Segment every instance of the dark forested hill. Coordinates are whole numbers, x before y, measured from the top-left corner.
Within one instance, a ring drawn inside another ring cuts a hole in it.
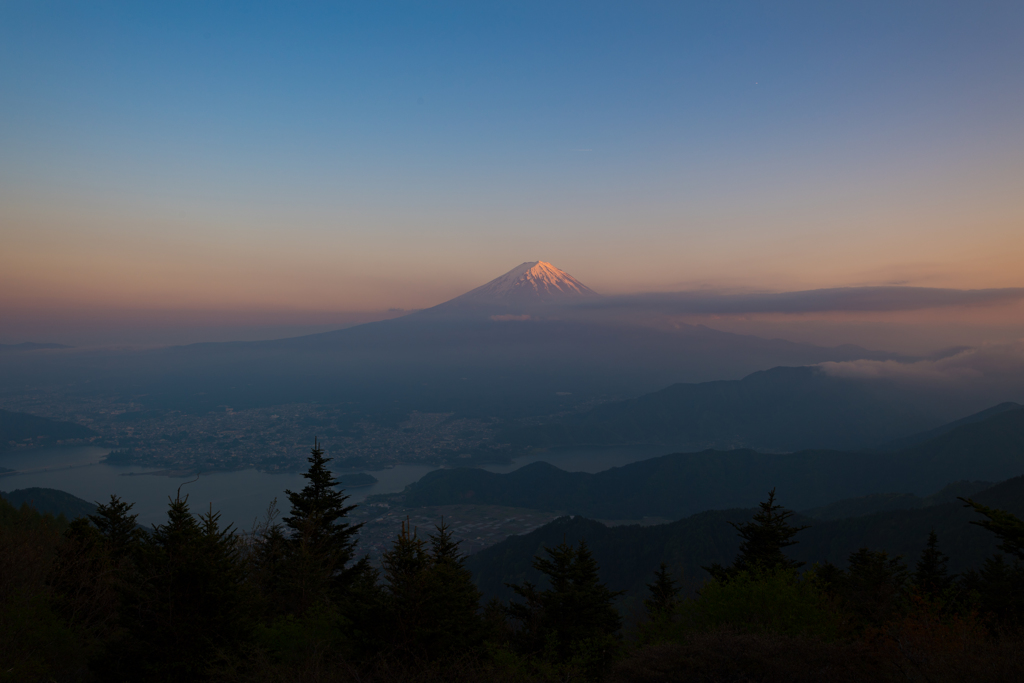
[[[527,580],[539,582],[541,577],[531,566],[533,557],[543,551],[543,547],[586,540],[601,568],[601,578],[613,589],[626,590],[635,595],[642,594],[660,562],[665,561],[674,573],[682,573],[689,590],[698,586],[709,577],[701,567],[715,562],[729,564],[740,545],[735,529],[727,523],[747,521],[754,513],[753,508],[703,512],[669,524],[644,527],[634,525],[610,527],[583,517],[563,517],[524,536],[515,536],[467,558],[478,586],[488,596],[510,597],[511,592],[504,584]],[[810,563],[828,561],[843,566],[851,553],[864,546],[902,556],[913,566],[932,529],[937,532],[941,549],[950,556],[949,569],[955,573],[979,565],[982,559],[996,551],[995,536],[970,522],[979,516],[958,501],[920,509],[888,511],[858,518],[821,522],[798,515],[792,523],[812,525],[797,536],[798,544],[788,549],[789,556]],[[1017,477],[973,496],[984,504],[1024,516],[1024,477]],[[786,491],[779,491],[779,501],[787,505]]]
[[[41,513],[48,513],[56,516],[62,514],[69,520],[95,513],[96,508],[94,504],[65,492],[55,489],[34,487],[6,492],[0,491],[0,496],[16,508],[26,504]]]
[[[1012,410],[1001,412],[981,421],[965,424],[927,442],[899,452],[909,463],[927,472],[962,473],[960,477],[945,476],[945,482],[956,478],[998,480],[1024,473],[1024,408],[1019,407]]]
[[[866,462],[862,456],[839,452],[808,451],[795,454],[764,454],[748,450],[666,455],[593,474],[565,472],[547,463],[533,463],[504,476],[469,468],[434,471],[406,490],[403,503],[409,506],[442,505],[468,502],[563,511],[602,519],[679,518],[703,510],[753,506],[772,485],[789,492],[797,508],[812,507],[878,490],[879,462]]]
[[[754,373],[740,380],[677,384],[639,398],[602,405],[584,414],[565,417],[542,424],[510,429],[505,438],[518,447],[536,447],[651,443],[686,450],[750,448],[775,452],[808,449],[862,449],[938,426],[942,421],[920,396],[910,401],[891,385],[877,380],[869,381],[831,376],[817,367],[780,367]]]
[[[434,471],[404,491],[404,503],[412,507],[470,502],[563,511],[601,519],[639,519],[646,516],[676,519],[703,510],[755,506],[769,488],[777,487],[793,509],[813,508],[847,498],[879,493],[931,494],[951,481],[972,480],[999,481],[1024,473],[1024,409],[1000,413],[980,422],[964,425],[918,446],[898,453],[809,451],[786,454],[767,454],[750,450],[710,451],[666,455],[593,474],[565,472],[545,463],[535,463],[508,474],[496,474],[476,469],[464,468]]]
[[[473,573],[475,582],[487,599],[494,595],[506,601],[513,593],[505,584],[528,580],[537,584],[543,577],[530,566],[535,555],[543,554],[543,547],[553,547],[564,541],[574,545],[585,538],[599,564],[601,578],[614,589],[639,593],[662,561],[666,561],[676,574],[682,573],[691,590],[704,580],[701,564],[730,562],[740,545],[734,530],[728,523],[748,521],[754,510],[706,511],[670,524],[644,527],[638,526],[607,527],[599,522],[582,517],[562,517],[526,535],[510,537],[504,541],[467,558],[467,566]]]
[[[820,521],[851,518],[895,510],[917,509],[956,501],[960,497],[970,497],[994,486],[993,482],[973,481],[958,481],[950,484],[934,494],[922,497],[907,493],[879,493],[861,497],[841,500],[824,506],[800,511],[804,515]]]
[[[0,410],[0,452],[16,444],[49,445],[61,440],[81,439],[97,436],[96,432],[86,427],[68,422],[57,421],[29,414]]]
[[[962,426],[983,421],[1002,413],[1019,410],[1024,406],[1013,402],[1004,402],[987,409],[960,419],[945,424],[933,429],[883,444],[876,449],[893,452],[907,449],[922,444]]]

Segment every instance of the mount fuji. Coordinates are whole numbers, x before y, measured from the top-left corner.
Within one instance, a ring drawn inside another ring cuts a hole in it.
[[[774,367],[860,359],[891,359],[893,355],[852,346],[824,347],[725,332],[698,325],[647,325],[605,310],[602,297],[568,273],[543,260],[520,265],[485,284],[439,305],[396,318],[314,335],[256,342],[205,343],[100,358],[82,357],[81,379],[147,397],[156,408],[216,411],[221,406],[281,405],[294,402],[353,403],[404,416],[410,411],[489,416],[552,414],[600,400],[641,395],[675,383],[734,379]]]
[[[892,355],[849,346],[831,348],[729,333],[694,325],[663,326],[638,324],[603,310],[601,296],[568,273],[545,261],[525,262],[481,286],[438,305],[397,318],[314,335],[262,342],[204,345],[203,356],[221,356],[224,368],[243,368],[255,375],[290,375],[307,383],[298,389],[307,401],[365,400],[371,396],[389,404],[396,401],[430,412],[464,411],[494,414],[553,411],[601,397],[638,395],[678,382],[736,379],[779,365],[800,365],[865,358],[882,359]],[[183,357],[202,350],[195,346],[181,348]]]
[[[598,294],[566,272],[543,260],[524,263],[483,285],[434,308],[442,310],[470,307],[502,306],[507,307],[528,307],[550,304],[561,304],[599,298]]]

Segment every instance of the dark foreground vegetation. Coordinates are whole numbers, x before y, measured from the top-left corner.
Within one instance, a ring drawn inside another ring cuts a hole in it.
[[[263,523],[245,534],[221,526],[217,512],[194,513],[181,493],[169,504],[167,521],[147,532],[138,527],[129,505],[114,497],[90,516],[71,521],[0,501],[0,680],[7,681],[638,681],[1017,681],[1024,677],[1024,522],[1006,512],[968,500],[981,526],[998,538],[1000,551],[975,569],[951,576],[940,538],[931,533],[925,551],[910,561],[865,547],[849,555],[845,568],[826,562],[806,565],[783,551],[797,542],[803,527],[775,501],[774,490],[749,521],[732,523],[742,542],[733,563],[706,566],[708,581],[692,596],[680,590],[680,577],[664,564],[650,578],[642,610],[623,616],[616,608],[617,592],[602,582],[598,565],[586,541],[549,545],[533,562],[544,581],[512,585],[512,600],[483,603],[457,544],[443,523],[425,535],[404,525],[378,571],[357,555],[357,528],[319,447],[313,447],[305,489],[289,493],[290,515],[278,520],[272,504]]]

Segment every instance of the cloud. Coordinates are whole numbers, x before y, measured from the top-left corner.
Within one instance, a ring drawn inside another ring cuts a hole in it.
[[[979,382],[984,383],[993,382],[1024,387],[1024,339],[1008,344],[996,344],[962,350],[947,357],[913,362],[859,360],[844,362],[828,362],[818,365],[825,372],[833,376],[846,378],[885,379],[932,382]]]
[[[1024,288],[1010,288],[969,290],[892,286],[825,289],[777,293],[722,294],[699,292],[654,293],[604,298],[585,305],[598,308],[647,310],[673,314],[719,315],[769,313],[881,312],[904,311],[957,307],[975,307],[1024,301]]]

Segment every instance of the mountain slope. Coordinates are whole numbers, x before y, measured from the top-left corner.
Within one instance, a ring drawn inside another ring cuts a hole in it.
[[[0,497],[16,508],[26,504],[41,513],[48,513],[56,516],[62,514],[69,520],[94,514],[96,510],[95,505],[73,495],[56,489],[34,487],[25,489],[19,489],[8,492],[0,491]]]
[[[959,497],[971,497],[994,486],[994,482],[972,481],[959,481],[950,484],[934,494],[922,497],[907,493],[880,493],[862,497],[842,500],[823,506],[807,510],[801,510],[801,514],[820,521],[826,521],[866,516],[877,513],[898,510],[918,509],[956,501]]]
[[[69,422],[57,421],[29,414],[0,410],[0,452],[17,444],[37,446],[52,444],[60,440],[81,439],[97,436],[96,432],[86,427]]]
[[[745,448],[773,451],[793,451],[803,449],[861,449],[935,424],[938,418],[889,383],[834,377],[815,367],[777,367],[736,380],[674,385],[639,398],[602,405],[582,415],[572,415],[548,423],[508,431],[505,438],[519,447],[610,445],[646,443],[687,450]]]
[[[949,432],[961,426],[982,421],[999,414],[1024,408],[1021,404],[1010,402],[1004,402],[990,408],[957,420],[942,425],[933,429],[889,442],[879,446],[876,450],[892,452],[902,450],[916,446]]]
[[[467,468],[432,471],[401,494],[406,506],[454,504],[468,502],[563,511],[601,519],[679,518],[701,510],[756,506],[768,490],[775,487],[793,509],[813,508],[847,498],[894,491],[928,494],[953,481],[972,480],[1000,481],[1024,473],[1024,409],[999,414],[984,421],[962,426],[913,449],[894,454],[869,452],[857,453],[817,450],[783,454],[767,454],[750,450],[708,451],[667,455],[592,474],[564,472],[546,463],[534,463],[505,475]]]
[[[511,592],[505,584],[528,580],[541,584],[544,578],[531,567],[533,557],[564,540],[574,544],[585,538],[600,567],[600,577],[614,590],[626,590],[634,599],[647,593],[645,585],[663,560],[673,572],[682,572],[685,590],[694,590],[709,577],[701,566],[731,563],[740,545],[735,529],[727,523],[748,521],[756,510],[752,508],[702,512],[673,523],[648,527],[630,526],[609,527],[584,517],[563,517],[528,534],[511,537],[467,558],[467,566],[485,597],[511,598]],[[912,567],[933,528],[938,535],[941,550],[950,556],[949,571],[958,572],[977,566],[997,549],[995,536],[970,522],[979,517],[957,501],[920,509],[883,512],[860,518],[820,522],[797,514],[791,523],[812,525],[796,536],[797,544],[786,550],[789,556],[809,563],[829,561],[844,567],[849,555],[863,546],[903,556]],[[1017,477],[974,496],[977,501],[1024,516],[1024,477]],[[779,502],[788,506],[787,497],[782,495]]]
[[[924,443],[899,452],[900,458],[896,462],[904,461],[908,466],[928,473],[941,472],[947,474],[945,480],[974,479],[997,481],[1020,474],[1024,469],[1024,406],[1012,410],[1001,412],[981,421],[964,424]],[[935,482],[933,474],[931,481]]]
[[[673,382],[734,378],[779,365],[799,365],[864,358],[885,359],[892,356],[853,347],[828,348],[721,332],[700,326],[660,329],[545,317],[521,320],[487,316],[447,316],[422,313],[332,332],[284,340],[195,345],[150,351],[78,354],[15,366],[0,359],[0,372],[17,382],[74,381],[95,391],[132,393],[149,409],[209,410],[225,404],[237,408],[300,402],[356,402],[370,410],[444,412],[495,417],[550,414],[572,409],[577,404],[650,392]],[[892,436],[901,436],[932,426],[931,422]]]

